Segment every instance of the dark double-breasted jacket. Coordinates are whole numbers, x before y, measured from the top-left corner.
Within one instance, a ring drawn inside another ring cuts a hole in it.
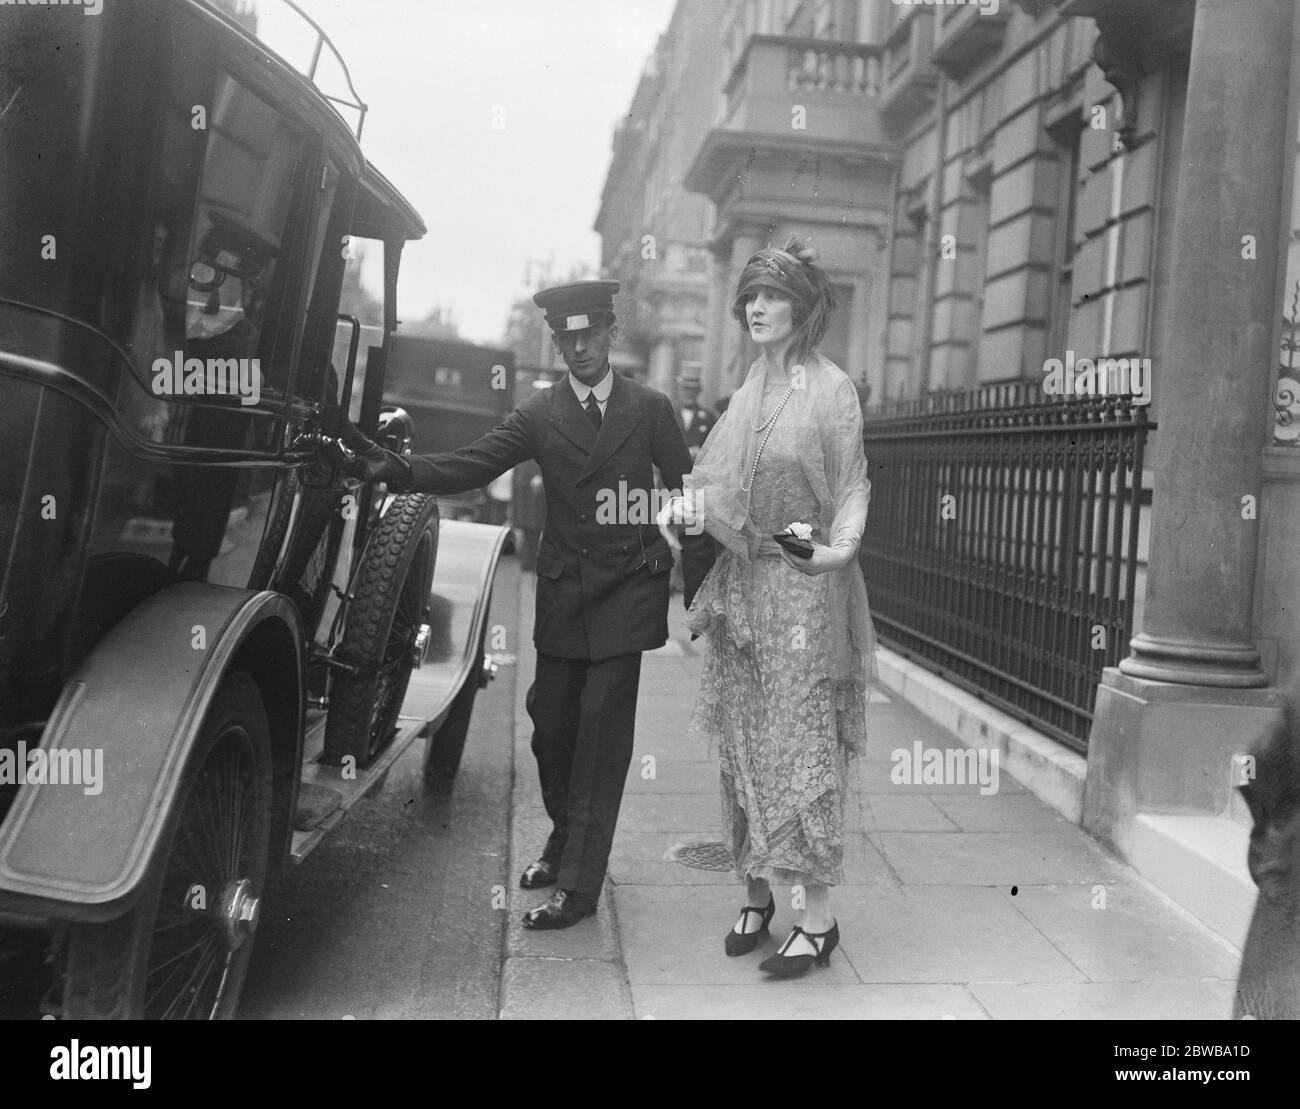
[[[666,643],[671,552],[654,522],[661,495],[655,496],[654,466],[669,489],[681,491],[682,477],[693,465],[673,405],[666,395],[616,373],[599,433],[580,405],[567,378],[524,399],[501,424],[463,449],[410,458],[415,491],[449,494],[480,487],[522,461],[535,458],[542,472],[546,502],[546,521],[538,552],[534,641],[539,653],[594,660],[656,648]],[[713,541],[704,533],[683,538],[683,571],[687,605],[713,561]]]
[[[691,410],[692,416],[690,427],[683,429],[688,448],[697,448],[701,447],[717,420],[715,414],[707,409],[697,406]],[[679,421],[685,424],[685,409],[680,409],[679,414]]]

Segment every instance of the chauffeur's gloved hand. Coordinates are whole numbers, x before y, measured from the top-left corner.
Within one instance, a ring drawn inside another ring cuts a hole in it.
[[[393,492],[401,492],[410,488],[414,479],[409,466],[403,457],[382,447],[367,437],[345,418],[339,440],[326,439],[321,451],[328,461],[342,469],[350,475],[368,483],[384,481]]]

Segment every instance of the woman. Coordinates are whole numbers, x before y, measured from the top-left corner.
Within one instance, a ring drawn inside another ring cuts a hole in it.
[[[870,493],[857,392],[847,376],[817,351],[833,307],[833,289],[810,249],[793,239],[783,249],[760,249],[741,273],[732,313],[762,353],[705,442],[681,497],[669,501],[658,519],[675,546],[671,525],[701,526],[724,546],[687,615],[689,629],[707,636],[704,669],[691,724],[691,733],[715,743],[720,756],[723,817],[737,872],[747,886],[747,900],[724,943],[728,956],[751,952],[775,915],[771,881],[803,887],[802,910],[786,941],[760,968],[781,977],[805,973],[814,963],[826,965],[840,935],[830,908],[830,887],[842,881],[843,817],[848,757],[864,751],[866,688],[875,673],[875,638],[857,553]],[[811,529],[812,554],[805,558],[790,553],[772,537],[794,524]]]

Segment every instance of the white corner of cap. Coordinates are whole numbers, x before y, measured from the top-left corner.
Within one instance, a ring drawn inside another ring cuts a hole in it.
[[[584,329],[590,326],[588,315],[585,314],[566,316],[566,330]]]

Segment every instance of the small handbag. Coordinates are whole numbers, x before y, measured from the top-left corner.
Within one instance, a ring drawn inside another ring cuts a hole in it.
[[[772,537],[781,547],[797,557],[806,559],[811,557],[815,551],[812,543],[797,537],[788,531],[774,533]]]

